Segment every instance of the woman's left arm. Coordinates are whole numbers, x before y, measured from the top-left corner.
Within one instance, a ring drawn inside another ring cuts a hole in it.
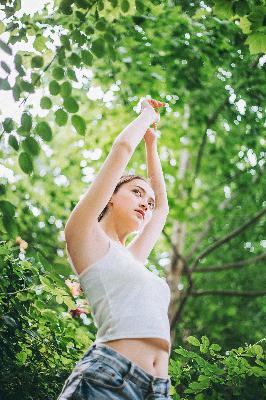
[[[155,209],[161,209],[169,212],[169,207],[168,203],[166,187],[163,173],[159,156],[158,152],[157,139],[153,134],[150,127],[145,134],[143,139],[145,142],[146,155],[147,169],[148,176],[155,194],[155,203],[156,201]]]

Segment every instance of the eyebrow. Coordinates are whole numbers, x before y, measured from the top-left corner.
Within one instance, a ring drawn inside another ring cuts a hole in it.
[[[141,187],[137,185],[134,185],[134,186],[139,188],[146,194],[147,193],[144,188]],[[155,200],[151,197],[150,198],[155,204]]]

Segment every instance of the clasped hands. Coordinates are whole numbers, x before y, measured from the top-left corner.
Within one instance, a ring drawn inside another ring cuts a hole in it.
[[[141,112],[145,109],[150,109],[154,114],[154,111],[157,115],[157,119],[156,117],[155,120],[152,124],[152,128],[148,128],[143,138],[143,139],[147,145],[148,145],[157,141],[157,136],[153,133],[157,128],[157,124],[160,120],[160,113],[154,109],[164,107],[166,103],[158,101],[154,99],[144,99],[141,103]]]

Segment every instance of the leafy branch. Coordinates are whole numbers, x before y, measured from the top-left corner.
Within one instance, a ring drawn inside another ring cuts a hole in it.
[[[246,265],[253,264],[254,264],[258,261],[263,259],[266,258],[266,252],[264,252],[256,256],[248,258],[248,259],[237,261],[216,266],[216,265],[205,267],[207,268],[198,268],[193,272],[215,272],[222,271],[230,269],[235,269],[240,268]],[[191,273],[190,270],[189,273]]]

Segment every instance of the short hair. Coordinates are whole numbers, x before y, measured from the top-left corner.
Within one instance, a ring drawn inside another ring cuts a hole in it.
[[[121,176],[118,183],[117,184],[113,193],[117,193],[119,189],[122,185],[135,179],[141,179],[146,182],[149,183],[149,180],[148,180],[142,176],[138,175],[131,174],[127,174]],[[107,212],[108,210],[108,203],[98,217],[98,223],[102,219]]]

